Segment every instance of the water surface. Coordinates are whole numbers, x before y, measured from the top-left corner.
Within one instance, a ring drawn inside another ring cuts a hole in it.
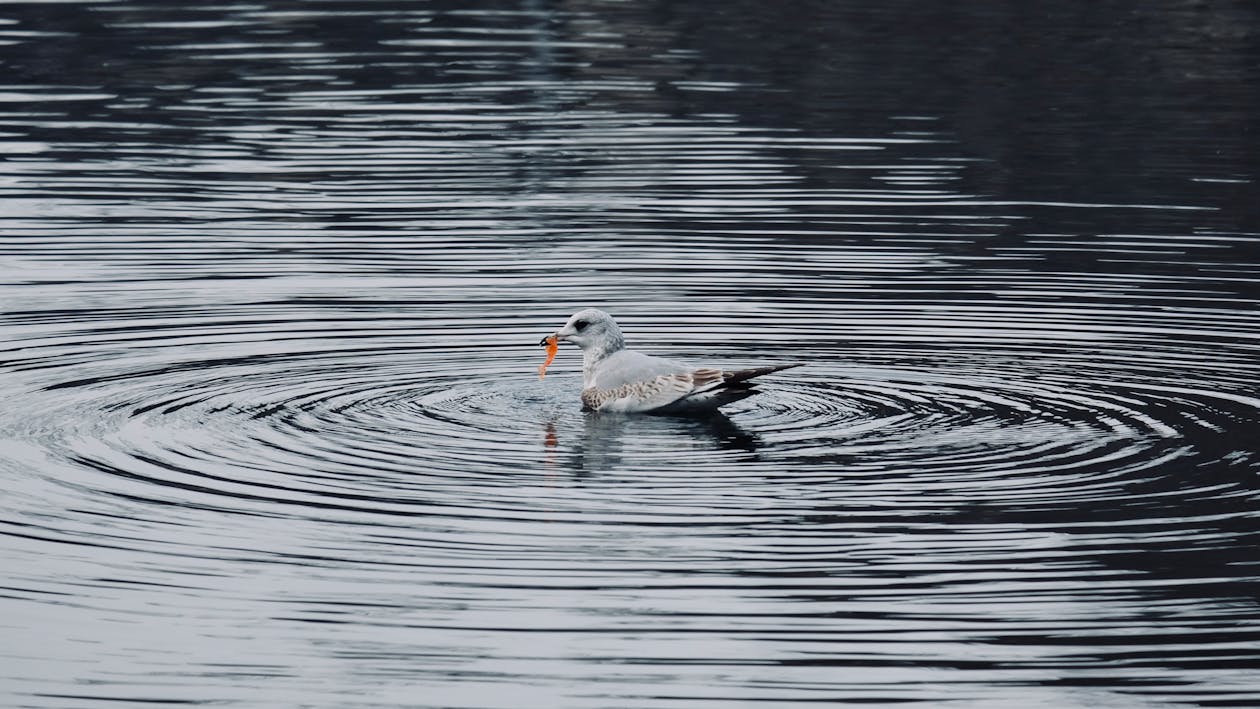
[[[75,1],[0,5],[0,305],[0,631],[0,702],[8,706],[705,707],[920,703],[929,707],[1252,706],[1260,703],[1259,361],[1256,10],[1246,3],[1151,2],[1137,10],[987,3],[801,3],[796,14],[760,3],[496,3],[254,2],[199,6]],[[809,363],[766,379],[761,394],[705,420],[587,415],[578,410],[579,356],[567,348],[540,382],[538,339],[588,304],[614,312],[636,348],[711,364]]]

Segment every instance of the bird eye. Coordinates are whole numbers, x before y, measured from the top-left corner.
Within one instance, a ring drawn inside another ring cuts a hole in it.
[[[586,320],[579,320],[574,323],[574,329],[580,332],[584,330],[589,324]]]

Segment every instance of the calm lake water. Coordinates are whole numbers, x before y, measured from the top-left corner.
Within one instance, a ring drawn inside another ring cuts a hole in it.
[[[211,4],[65,1],[0,3],[0,705],[15,707],[159,706],[516,709],[902,705],[988,707],[1260,706],[1260,7],[1244,0],[1126,3],[752,2],[250,0]],[[578,352],[566,347],[542,382],[538,340],[588,304],[616,314],[635,348],[708,364],[808,363],[766,378],[762,393],[709,420],[583,415]]]

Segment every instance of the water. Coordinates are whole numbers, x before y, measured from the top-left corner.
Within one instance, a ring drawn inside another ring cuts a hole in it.
[[[989,707],[1260,705],[1260,521],[1257,119],[1260,109],[1256,8],[1244,3],[1150,2],[1137,9],[991,3],[802,3],[793,14],[767,3],[497,3],[252,2],[202,6],[72,1],[0,5],[0,304],[0,638],[0,703],[6,706],[707,707],[863,704]],[[809,365],[767,378],[762,393],[709,420],[592,416],[578,411],[578,354],[566,348],[542,382],[538,340],[586,304],[613,311],[638,349],[729,366],[798,361]]]

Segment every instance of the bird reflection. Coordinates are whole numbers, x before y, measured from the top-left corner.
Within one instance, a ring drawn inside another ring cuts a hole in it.
[[[633,460],[636,448],[649,447],[654,441],[665,447],[674,448],[689,442],[695,444],[697,450],[710,447],[723,451],[741,454],[731,460],[756,459],[761,442],[757,436],[746,431],[724,414],[716,411],[704,416],[651,416],[587,411],[582,413],[580,433],[576,429],[570,432],[574,437],[569,443],[562,424],[555,420],[544,424],[543,444],[547,468],[562,467],[579,476],[616,469]]]

